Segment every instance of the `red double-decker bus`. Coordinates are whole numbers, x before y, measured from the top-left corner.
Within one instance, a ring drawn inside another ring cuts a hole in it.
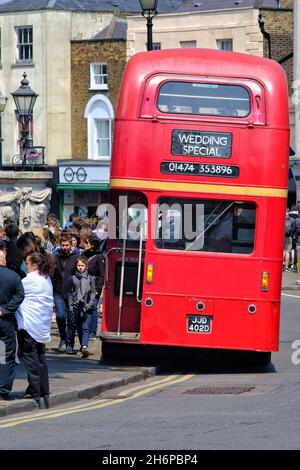
[[[127,65],[122,84],[117,112],[111,170],[110,201],[116,212],[116,234],[110,238],[108,245],[102,328],[103,354],[110,352],[119,343],[254,351],[258,362],[268,363],[272,351],[278,351],[283,242],[288,178],[289,122],[286,79],[282,69],[276,62],[250,55],[203,49],[179,49],[141,53],[134,56]],[[114,217],[112,213],[110,223],[112,228]]]

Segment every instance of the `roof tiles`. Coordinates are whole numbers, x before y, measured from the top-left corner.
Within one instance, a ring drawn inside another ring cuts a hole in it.
[[[45,9],[84,11],[118,12],[131,13],[140,13],[141,11],[139,0],[13,0],[4,4],[0,5],[0,12],[15,12]],[[182,2],[182,0],[159,0],[158,11],[161,13],[174,11]]]
[[[217,10],[245,8],[278,8],[278,0],[198,0],[183,0],[182,4],[177,8],[176,12],[187,12]]]

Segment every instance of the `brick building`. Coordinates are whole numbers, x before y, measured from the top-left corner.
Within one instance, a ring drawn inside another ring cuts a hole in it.
[[[288,1],[284,2],[281,2],[281,9],[261,9],[259,13],[263,15],[266,24],[264,25],[266,32],[270,34],[271,54],[272,59],[277,61],[290,57],[282,63],[282,65],[286,73],[289,89],[289,93],[292,93],[293,71],[293,58],[291,54],[293,51],[293,34],[294,28],[293,1]],[[269,51],[268,44],[268,40],[264,37],[264,56],[268,58]],[[285,4],[287,8],[283,8]]]
[[[98,206],[106,202],[107,196],[114,119],[123,72],[126,62],[126,42],[127,22],[125,18],[119,17],[114,17],[108,26],[87,40],[71,40],[71,137],[72,159],[59,161],[60,175],[60,183],[58,187],[61,195],[60,206],[62,220],[66,221],[69,215],[74,211],[83,216],[91,217],[97,213]]]
[[[87,181],[94,160],[98,165],[98,156],[92,151],[91,139],[88,143],[88,152],[78,146],[74,152],[77,159],[80,155],[89,161],[89,165],[74,168],[71,163],[73,158],[71,100],[71,52],[70,41],[88,39],[96,32],[113,25],[112,20],[117,16],[123,18],[127,15],[140,14],[141,8],[138,0],[11,0],[0,4],[0,91],[8,100],[2,116],[2,137],[0,142],[0,193],[4,200],[8,186],[14,185],[18,188],[29,190],[22,172],[16,172],[13,166],[13,155],[19,152],[18,138],[20,134],[13,100],[10,93],[18,88],[24,72],[26,72],[31,87],[38,95],[31,122],[30,139],[34,146],[41,146],[45,148],[45,158],[43,168],[39,165],[38,170],[29,175],[31,169],[30,165],[25,166],[30,187],[37,186],[37,173],[41,173],[38,188],[52,186],[52,210],[57,212],[58,194],[60,200],[74,201],[74,206],[80,206],[71,192],[65,194],[60,184]],[[98,105],[96,98],[86,110],[88,117],[82,121],[89,124],[87,132],[85,123],[81,128],[89,139],[95,138],[92,116]],[[105,86],[99,86],[98,90],[102,97],[102,112],[107,114],[110,118],[114,116],[113,106],[114,100],[110,100],[108,96],[111,90],[105,90]],[[97,131],[104,133],[102,141],[98,140],[98,145],[108,149],[106,153],[108,159],[109,151],[109,136],[104,134],[110,132],[111,119],[107,123],[99,122]],[[160,0],[159,7],[161,13],[174,10],[183,0]],[[105,79],[105,67],[97,63],[93,70],[95,83]],[[61,160],[70,162],[71,165],[61,166]],[[18,220],[17,210],[14,216]],[[101,160],[105,163],[105,157]]]

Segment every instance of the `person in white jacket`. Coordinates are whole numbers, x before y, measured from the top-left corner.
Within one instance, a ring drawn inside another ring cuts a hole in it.
[[[26,258],[27,275],[22,281],[25,293],[25,298],[16,313],[18,328],[17,334],[19,347],[19,352],[22,359],[27,370],[29,385],[22,398],[33,398],[37,403],[39,408],[41,408],[41,398],[44,399],[45,407],[49,409],[49,383],[48,370],[45,353],[45,344],[51,341],[50,333],[51,329],[53,306],[53,292],[52,283],[50,277],[53,271],[53,262],[50,254],[38,252],[28,254]]]

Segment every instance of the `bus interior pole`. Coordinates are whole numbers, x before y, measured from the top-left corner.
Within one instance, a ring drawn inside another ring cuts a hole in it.
[[[120,283],[119,297],[118,318],[118,322],[117,335],[121,335],[121,321],[122,317],[123,295],[124,284],[125,264],[126,247],[127,235],[127,220],[124,211],[123,222],[123,239],[121,268]],[[125,219],[126,221],[126,230],[125,227]]]
[[[142,255],[143,243],[143,239],[144,223],[141,223],[140,232],[139,254],[138,265],[137,283],[136,294],[136,299],[138,303],[141,303],[141,299],[139,297],[140,287],[141,275]]]

